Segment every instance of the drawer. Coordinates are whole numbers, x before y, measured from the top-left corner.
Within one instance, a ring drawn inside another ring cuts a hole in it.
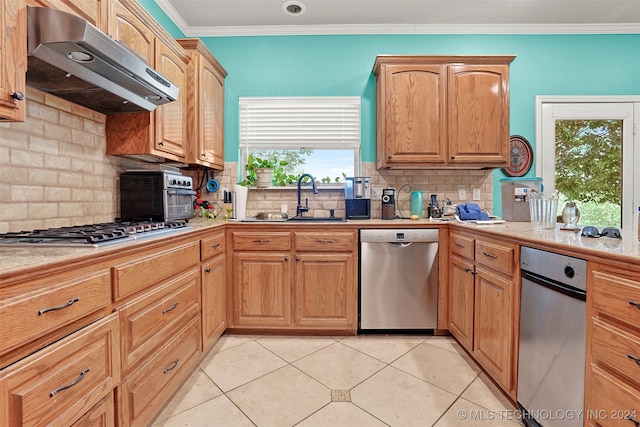
[[[96,322],[5,369],[0,377],[0,386],[4,408],[11,407],[11,411],[0,411],[1,416],[0,425],[7,426],[16,426],[51,425],[62,426],[71,425],[114,389],[120,378],[120,370],[117,337],[117,314],[113,314]]]
[[[633,421],[640,422],[640,390],[635,389],[619,381],[608,373],[592,365],[591,370],[589,390],[587,390],[587,408],[586,416],[587,420],[590,424],[604,427],[633,427]],[[626,418],[631,416],[632,420]]]
[[[120,315],[122,365],[123,373],[139,361],[147,357],[155,349],[160,346],[170,338],[178,327],[187,323],[197,316],[200,310],[200,294],[197,269],[192,269],[150,292],[146,293],[117,309]]]
[[[595,310],[606,313],[615,318],[633,325],[640,325],[640,282],[634,281],[626,278],[603,272],[595,271],[593,274],[593,303]]]
[[[614,370],[634,381],[640,378],[640,337],[629,334],[617,328],[598,319],[593,319],[592,336],[591,347],[593,362],[599,365],[605,365],[610,369]]]
[[[450,238],[450,249],[451,253],[473,260],[474,258],[474,251],[475,239],[472,237],[455,233],[451,233]]]
[[[232,237],[234,251],[259,251],[263,250],[267,251],[276,250],[291,250],[291,233],[287,232],[233,232]]]
[[[515,248],[491,243],[480,240],[476,240],[475,245],[475,259],[477,263],[487,266],[507,274],[513,274],[514,266]]]
[[[191,372],[197,363],[200,355],[200,330],[199,325],[200,317],[181,331],[162,349],[158,352],[119,387],[118,402],[120,420],[119,425],[131,427],[138,426],[147,426],[162,408],[167,401]]]
[[[42,289],[22,295],[0,301],[0,330],[2,334],[0,341],[0,353],[10,350],[33,340],[81,318],[108,306],[111,302],[111,278],[109,270],[102,270],[94,274],[80,278],[76,278],[60,283],[42,283]]]
[[[350,252],[354,250],[355,234],[351,232],[333,232],[329,233],[315,232],[295,232],[294,236],[295,242],[295,249],[298,251],[329,251],[333,252],[340,251],[348,251]]]
[[[142,290],[159,281],[170,277],[190,267],[198,264],[200,260],[200,247],[199,242],[192,242],[159,252],[154,252],[136,259],[130,262],[121,264],[114,268],[115,275],[114,298],[119,300],[136,292]]]
[[[111,427],[115,426],[115,407],[113,393],[112,391],[110,394],[98,403],[70,427]]]
[[[201,239],[200,244],[201,260],[205,260],[225,253],[225,236],[223,232],[214,236]]]

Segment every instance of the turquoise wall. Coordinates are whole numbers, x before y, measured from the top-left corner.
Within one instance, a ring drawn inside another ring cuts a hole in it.
[[[535,122],[534,99],[536,95],[640,95],[640,34],[628,35],[390,35],[207,37],[202,40],[228,72],[225,87],[225,161],[238,161],[238,96],[362,96],[362,161],[375,162],[375,91],[372,67],[377,54],[516,54],[510,70],[511,110],[510,133],[525,136],[535,148]],[[152,0],[138,0],[175,38],[183,35]],[[501,212],[499,180],[505,176],[498,169],[494,174],[494,212]],[[534,176],[535,166],[526,176]]]

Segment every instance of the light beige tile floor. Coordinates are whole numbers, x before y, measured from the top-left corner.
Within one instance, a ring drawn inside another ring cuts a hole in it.
[[[392,336],[368,335],[353,337],[291,337],[224,335],[154,422],[154,427],[228,427],[256,426],[261,427],[325,427],[429,426],[442,427],[516,427],[520,424],[513,406],[452,338],[427,336]]]

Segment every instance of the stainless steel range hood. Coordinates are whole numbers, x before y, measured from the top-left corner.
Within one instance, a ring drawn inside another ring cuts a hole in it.
[[[55,9],[29,6],[27,43],[28,55],[27,84],[38,89],[106,114],[152,111],[158,106],[177,99],[179,88],[148,66],[142,59],[83,19]]]

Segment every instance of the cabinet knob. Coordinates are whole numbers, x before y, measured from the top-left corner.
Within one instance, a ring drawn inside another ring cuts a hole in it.
[[[158,145],[160,146],[164,146],[164,142],[163,141],[159,141]]]
[[[11,97],[12,98],[16,100],[21,101],[25,99],[25,96],[23,92],[19,91],[16,91],[10,95]]]
[[[206,153],[204,151],[202,154],[201,152],[201,157],[204,158],[206,157]]]
[[[451,156],[450,159],[453,159],[451,160],[455,159],[455,156]]]
[[[285,257],[284,260],[287,261],[289,260],[289,257]]]
[[[211,271],[211,269],[210,268],[206,268],[204,271],[206,272],[204,273],[210,273]]]

